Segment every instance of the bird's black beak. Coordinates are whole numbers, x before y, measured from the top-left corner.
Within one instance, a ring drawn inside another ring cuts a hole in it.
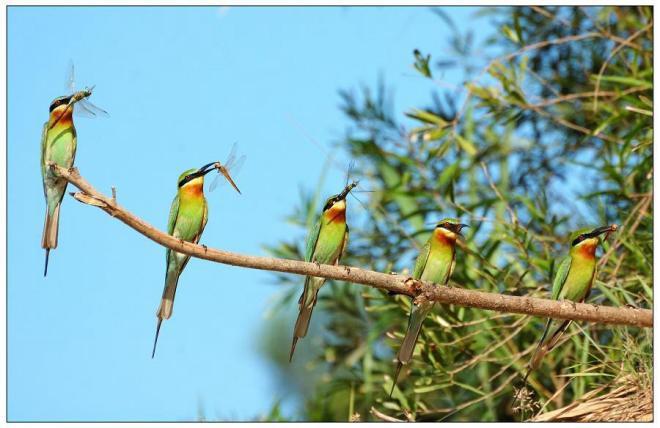
[[[619,227],[615,224],[611,224],[613,225],[599,227],[595,229],[591,232],[585,235],[589,238],[593,238],[597,237],[602,234],[616,231]]]
[[[347,185],[341,193],[337,196],[337,200],[344,200],[353,188],[354,188],[358,185],[359,181],[353,181],[353,182]]]
[[[215,166],[218,162],[212,162],[210,163],[205,165],[200,168],[195,174],[196,177],[203,176],[212,171],[216,169]]]
[[[463,236],[461,232],[463,228],[470,227],[469,225],[465,224],[457,224],[455,227],[455,232],[460,235]]]

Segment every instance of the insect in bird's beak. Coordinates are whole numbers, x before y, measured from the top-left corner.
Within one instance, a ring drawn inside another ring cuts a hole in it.
[[[357,180],[351,183],[345,187],[343,191],[338,195],[338,200],[344,200],[353,188],[354,188],[358,185],[359,181]]]

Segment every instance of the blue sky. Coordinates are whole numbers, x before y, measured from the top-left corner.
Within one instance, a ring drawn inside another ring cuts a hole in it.
[[[263,413],[284,393],[266,360],[257,352],[256,334],[265,318],[269,300],[278,290],[269,273],[226,266],[192,259],[181,278],[173,317],[163,324],[156,359],[149,358],[164,278],[164,249],[97,209],[79,204],[67,195],[61,212],[59,246],[51,255],[48,278],[42,278],[44,252],[40,244],[45,207],[39,165],[39,138],[52,99],[66,92],[64,84],[68,59],[75,61],[77,86],[97,85],[91,101],[111,113],[107,119],[77,119],[78,141],[76,164],[94,187],[107,193],[115,185],[119,203],[153,225],[165,230],[169,207],[176,190],[176,179],[183,170],[226,157],[235,140],[248,159],[236,181],[244,194],[239,197],[227,185],[209,195],[209,221],[201,241],[210,246],[255,255],[265,255],[262,245],[296,235],[303,241],[307,232],[286,224],[284,218],[299,200],[298,188],[314,189],[327,154],[310,141],[310,136],[328,148],[342,137],[347,121],[339,109],[337,90],[375,84],[380,74],[394,90],[397,112],[427,102],[431,84],[412,69],[412,49],[438,53],[445,46],[449,29],[427,8],[79,8],[9,7],[8,18],[8,420],[195,420],[201,407],[206,419],[248,419]],[[324,195],[335,193],[343,186],[344,173],[333,169],[324,183]],[[463,29],[475,8],[451,8],[446,10]]]

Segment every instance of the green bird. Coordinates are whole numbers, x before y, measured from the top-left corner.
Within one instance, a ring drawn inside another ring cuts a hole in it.
[[[456,241],[462,229],[468,225],[459,223],[457,219],[447,218],[440,221],[435,227],[431,236],[420,252],[414,267],[412,278],[446,286],[451,275],[452,267],[455,257],[455,247]],[[402,367],[411,361],[415,346],[424,320],[433,307],[435,302],[427,301],[418,305],[413,303],[411,309],[407,331],[397,356],[397,365],[390,394],[392,394]]]
[[[596,276],[596,270],[597,260],[595,255],[600,239],[601,234],[617,231],[617,225],[613,225],[600,227],[593,230],[582,229],[572,233],[570,238],[571,246],[568,256],[561,261],[555,276],[552,289],[552,300],[567,300],[582,303],[588,296]],[[570,325],[571,320],[561,320],[558,326],[548,335],[554,320],[548,319],[541,339],[529,363],[523,382],[525,385],[530,372],[537,368],[545,355],[555,347],[562,335]]]
[[[358,183],[354,181],[346,186],[341,193],[330,197],[326,202],[320,217],[307,239],[305,261],[321,264],[337,264],[346,248],[349,235],[349,229],[346,223],[346,198],[349,193]],[[307,276],[305,280],[304,289],[299,300],[299,314],[294,329],[289,361],[291,362],[298,339],[306,336],[313,309],[316,303],[319,290],[326,280],[325,278]]]
[[[56,248],[58,243],[58,230],[60,209],[62,201],[68,183],[65,179],[52,175],[47,165],[52,162],[61,167],[68,168],[73,167],[77,145],[77,135],[73,120],[73,105],[92,95],[91,88],[66,96],[58,97],[51,102],[49,111],[49,119],[43,126],[41,141],[41,169],[44,193],[47,205],[41,245],[46,252],[44,271],[44,277],[47,273],[49,254],[50,250]]]
[[[213,162],[196,169],[190,169],[182,173],[178,180],[178,191],[172,203],[169,215],[168,226],[168,234],[184,241],[198,243],[207,222],[208,214],[208,205],[203,191],[204,177],[209,172],[217,170],[230,180],[235,189],[240,192],[228,175],[226,170],[222,171],[219,162]],[[162,320],[171,318],[175,295],[179,278],[191,256],[167,249],[166,254],[166,278],[160,306],[157,312],[158,321],[152,354],[152,358],[154,357]]]

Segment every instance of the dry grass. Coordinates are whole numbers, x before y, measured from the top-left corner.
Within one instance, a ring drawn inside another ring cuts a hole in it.
[[[616,421],[635,422],[653,422],[653,392],[650,385],[642,385],[632,377],[628,376],[614,383],[612,390],[604,395],[598,395],[610,385],[605,385],[586,394],[579,400],[565,407],[535,417],[531,421],[558,422],[574,421],[579,422],[612,422]]]

